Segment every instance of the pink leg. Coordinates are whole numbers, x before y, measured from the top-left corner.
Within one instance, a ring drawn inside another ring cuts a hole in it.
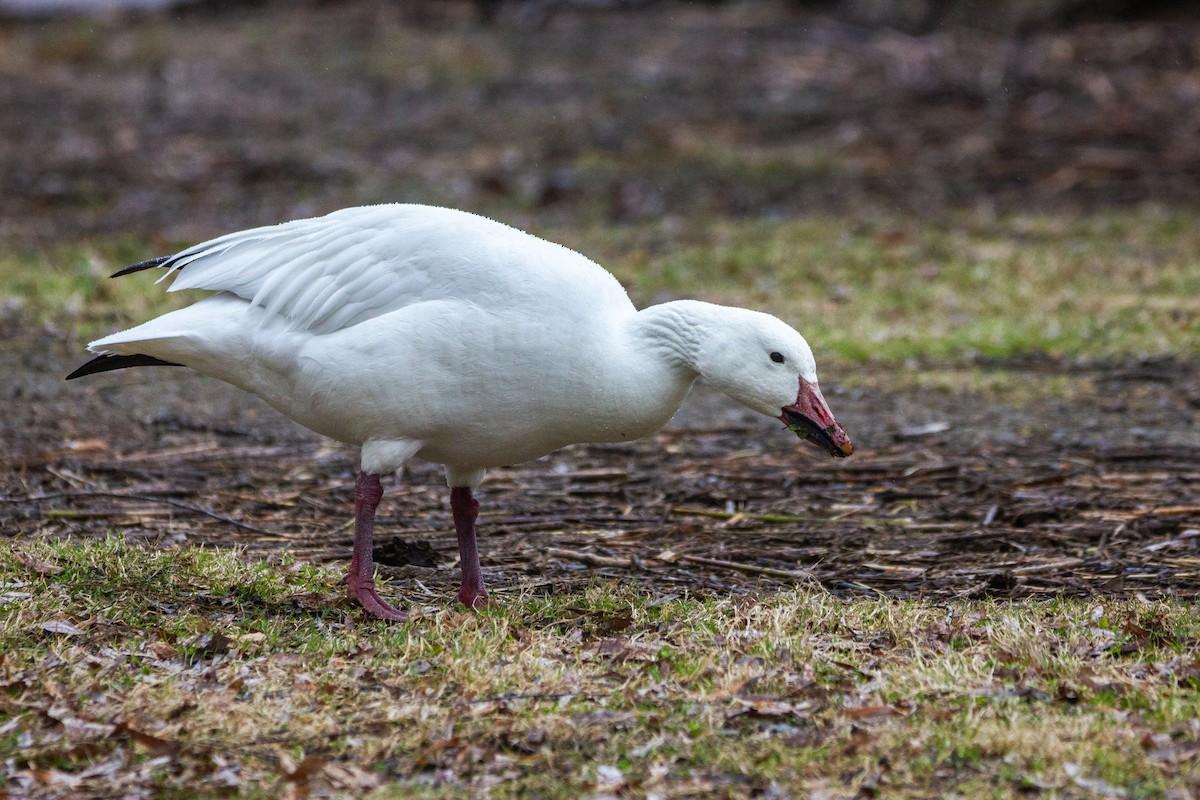
[[[360,472],[356,480],[355,495],[355,536],[352,559],[346,582],[348,586],[348,596],[359,603],[370,614],[385,620],[401,621],[406,619],[406,615],[385,602],[378,594],[374,586],[372,547],[375,512],[382,496],[382,489],[379,475]]]
[[[488,596],[484,587],[477,546],[475,525],[478,513],[479,504],[473,497],[470,487],[451,487],[451,505],[458,541],[462,582],[458,597],[461,603],[471,609],[480,609],[488,604]]]

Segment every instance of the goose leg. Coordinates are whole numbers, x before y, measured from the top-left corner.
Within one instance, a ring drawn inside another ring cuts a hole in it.
[[[488,604],[488,596],[484,587],[477,546],[475,525],[478,513],[479,503],[473,497],[471,487],[451,487],[451,506],[458,542],[462,580],[458,597],[461,603],[471,609],[480,609]]]
[[[348,595],[371,614],[384,620],[403,621],[407,616],[384,601],[377,592],[374,585],[372,548],[374,519],[376,510],[382,496],[382,489],[379,475],[360,471],[356,480],[355,495],[355,536],[350,569],[347,577]]]

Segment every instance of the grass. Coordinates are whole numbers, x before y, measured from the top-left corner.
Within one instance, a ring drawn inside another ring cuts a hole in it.
[[[120,268],[149,258],[147,252],[162,252],[163,247],[128,237],[106,242],[64,245],[45,251],[0,251],[0,315],[24,314],[42,324],[51,325],[71,337],[89,337],[184,305],[208,293],[191,291],[167,295],[164,285],[153,285],[159,273],[137,279],[111,280],[107,277]]]
[[[964,602],[948,606],[887,599],[843,600],[805,587],[758,599],[686,597],[663,602],[627,586],[599,583],[579,593],[518,597],[483,615],[464,614],[446,604],[417,607],[413,622],[385,626],[340,603],[339,572],[291,563],[248,563],[225,551],[148,552],[115,540],[83,543],[22,542],[0,553],[6,615],[0,621],[0,749],[8,790],[91,794],[149,787],[159,796],[269,796],[327,791],[385,797],[755,796],[768,791],[787,794],[1008,797],[1033,794],[1180,797],[1200,787],[1200,621],[1189,604],[1176,602]]]
[[[1021,215],[1001,217],[963,213],[933,220],[886,214],[853,218],[820,216],[776,221],[680,221],[640,230],[601,228],[557,237],[606,263],[644,302],[664,294],[682,294],[770,310],[796,325],[823,352],[848,360],[1044,354],[1101,357],[1200,352],[1200,262],[1200,227],[1195,212],[1144,208],[1077,217]]]
[[[541,232],[585,252],[613,270],[641,304],[672,296],[693,296],[772,311],[798,326],[825,359],[899,361],[910,358],[1005,357],[1033,353],[1072,357],[1111,357],[1171,354],[1200,355],[1200,263],[1200,221],[1195,212],[1140,209],[1078,217],[1012,216],[1000,218],[964,213],[927,221],[904,216],[816,217],[775,221],[718,220],[668,221],[650,227],[599,227]],[[117,268],[187,243],[153,244],[127,239],[0,256],[0,283],[6,302],[85,337],[182,304],[145,275],[111,282],[105,277]]]

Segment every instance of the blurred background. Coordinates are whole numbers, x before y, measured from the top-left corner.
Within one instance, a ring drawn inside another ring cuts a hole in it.
[[[1062,212],[1144,204],[1193,205],[1200,196],[1200,11],[1194,3],[1120,0],[791,0],[672,2],[649,0],[353,0],[300,3],[223,0],[0,0],[0,243],[29,248],[76,237],[145,236],[166,244],[361,203],[416,201],[459,206],[535,227],[860,213],[882,207],[929,218],[953,209]]]

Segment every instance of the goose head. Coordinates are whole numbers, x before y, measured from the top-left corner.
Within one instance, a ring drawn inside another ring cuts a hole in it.
[[[820,447],[834,457],[844,457],[852,454],[853,446],[848,436],[834,417],[820,390],[812,351],[803,336],[787,324],[768,314],[742,309],[722,308],[716,325],[710,328],[697,353],[696,365],[702,376],[734,399],[756,411],[780,419],[792,432]]]

